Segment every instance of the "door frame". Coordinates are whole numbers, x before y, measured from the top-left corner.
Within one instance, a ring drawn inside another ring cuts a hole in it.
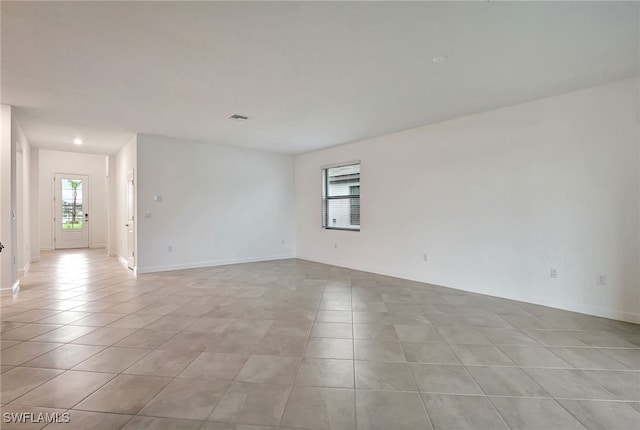
[[[125,236],[127,245],[126,247],[127,251],[126,260],[128,268],[136,272],[136,236],[137,232],[136,199],[136,182],[135,169],[132,169],[127,172],[126,193],[127,204],[126,206],[127,214],[125,228],[126,226]],[[133,233],[129,233],[130,229]]]
[[[52,240],[53,250],[62,249],[66,248],[56,248],[56,239],[57,226],[56,222],[57,208],[55,199],[56,197],[56,176],[70,175],[71,176],[87,176],[87,208],[91,209],[91,193],[90,189],[91,179],[91,174],[85,173],[53,172],[52,177],[52,194],[51,198],[52,206],[52,214],[51,218],[52,222]],[[91,220],[89,220],[89,225],[87,229],[87,249],[91,247]]]

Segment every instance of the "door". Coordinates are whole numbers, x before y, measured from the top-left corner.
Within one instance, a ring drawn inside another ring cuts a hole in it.
[[[89,178],[85,175],[61,174],[55,174],[54,179],[55,194],[54,195],[54,206],[55,210],[54,217],[54,243],[56,249],[79,248],[88,248],[89,244],[89,224],[88,203]]]
[[[135,224],[134,220],[135,214],[135,199],[134,176],[134,171],[132,170],[128,172],[127,187],[127,222],[125,226],[127,229],[127,264],[130,269],[134,269],[135,265]]]

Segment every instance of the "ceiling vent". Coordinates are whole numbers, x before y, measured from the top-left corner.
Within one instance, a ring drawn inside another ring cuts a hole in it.
[[[229,119],[242,122],[248,120],[249,117],[244,115],[237,114],[233,114],[228,117],[228,119]]]

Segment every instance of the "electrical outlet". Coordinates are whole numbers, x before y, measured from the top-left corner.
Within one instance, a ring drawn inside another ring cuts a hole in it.
[[[558,278],[558,269],[555,268],[551,268],[550,271],[550,277],[553,278]]]
[[[423,261],[426,262],[428,261],[428,255],[427,253],[423,253]]]
[[[602,286],[606,286],[607,282],[607,278],[606,274],[598,274],[597,277],[596,282],[597,280],[597,285]]]
[[[173,252],[173,247],[174,246],[170,245],[168,247],[168,252]]]

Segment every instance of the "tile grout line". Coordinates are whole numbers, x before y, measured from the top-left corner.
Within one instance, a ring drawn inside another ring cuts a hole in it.
[[[497,409],[493,403],[492,403],[484,390],[469,371],[466,366],[462,365],[467,375],[474,383],[483,395],[485,400],[488,402],[492,409],[500,418],[505,425],[507,429],[511,429],[513,430],[502,415]],[[454,353],[455,355],[455,350]]]
[[[311,325],[311,328],[304,348],[302,352],[302,356],[300,359],[300,365],[306,351],[309,341],[311,338],[311,333],[316,322],[317,318],[318,310],[323,296],[326,289],[326,281],[324,287],[323,285],[322,295],[321,295],[315,310],[314,319]],[[278,420],[278,424],[275,429],[280,429],[282,420],[286,412],[290,397],[295,385],[295,383],[299,370],[299,366],[297,370],[289,390],[282,413]]]
[[[356,378],[356,367],[355,338],[354,304],[353,291],[353,282],[351,274],[349,276],[349,289],[351,308],[351,320],[352,342],[352,362],[353,384],[353,399],[354,421],[355,429],[358,429],[358,422],[357,394]]]
[[[549,369],[552,370],[569,370],[569,371],[573,370],[582,374],[590,381],[612,395],[616,399],[617,395],[609,390],[604,386],[597,381],[593,379],[586,374],[582,373],[582,370],[576,369]],[[544,387],[526,370],[531,369],[546,370],[539,368],[533,368],[519,367],[524,372],[551,396],[551,398],[556,398]],[[601,400],[607,400],[606,398]]]
[[[117,373],[109,372],[98,372],[78,370],[73,370],[73,367],[77,366],[99,354],[114,345],[113,344],[109,346],[106,346],[101,350],[77,364],[67,369],[58,369],[52,368],[55,370],[64,370],[59,374],[35,388],[26,392],[17,398],[13,400],[10,404],[15,404],[14,401],[28,394],[37,388],[52,380],[57,378],[70,371],[80,372],[95,373],[100,373],[116,375],[111,378],[85,396],[81,400],[67,409],[71,410],[91,395],[110,382],[118,376],[124,374],[121,372]],[[59,348],[70,343],[65,343],[59,347],[47,352],[47,353]],[[150,350],[149,353],[146,354],[135,362],[140,361],[140,360],[151,352]],[[34,358],[31,360],[27,360],[24,364],[30,361],[34,360],[40,356]],[[102,345],[88,345],[91,346],[104,346]],[[50,369],[49,367],[44,369]]]
[[[354,387],[354,396],[357,392],[355,385],[356,374],[355,371],[355,328],[353,305],[354,300],[353,293],[353,287],[354,286],[350,285],[351,295],[351,306],[352,304],[351,312],[351,320],[352,328],[351,326],[352,338],[352,355],[353,353],[352,362],[352,367],[354,374],[354,379],[353,383]],[[119,286],[117,290],[110,291],[108,287],[100,288],[105,290],[105,295],[101,295],[98,299],[94,300],[90,300],[85,303],[89,304],[95,301],[96,305],[100,302],[100,298],[109,298],[113,295],[115,297],[128,288],[130,286],[126,286],[123,284],[131,282],[128,280],[124,280],[126,281],[122,281],[122,287]],[[640,349],[636,347],[624,346],[614,346],[598,347],[597,344],[601,342],[596,342],[592,345],[582,345],[580,346],[570,345],[566,347],[570,348],[595,349],[612,350],[619,349],[632,350],[636,350]],[[166,300],[167,295],[163,296],[166,297],[158,299],[147,289],[150,287],[144,287],[146,292],[143,292],[137,296],[136,296],[131,300],[135,300],[135,297],[139,297],[149,294],[148,299],[155,299],[154,301],[147,303],[145,307],[140,309],[151,306],[155,303],[162,303],[163,300]],[[575,370],[603,370],[605,371],[609,369],[602,369],[598,368],[594,369],[584,369],[574,366],[571,363],[567,363],[569,367],[550,368],[542,367],[529,367],[529,368],[552,369]],[[558,356],[552,349],[552,348],[561,346],[553,345],[543,344],[538,341],[534,339],[538,347],[543,347],[553,353],[553,355]],[[457,321],[454,319],[447,319],[445,318],[440,320],[442,322],[446,321],[451,322],[453,320],[454,324],[440,324],[436,327],[443,326],[461,327],[454,323]],[[313,320],[312,325],[317,321],[318,315],[318,310],[321,305],[323,299],[322,295],[316,308],[316,313]],[[611,369],[609,370],[616,372],[637,372],[638,369]],[[129,313],[123,314],[123,316],[117,320],[113,320],[116,322],[133,315],[137,315],[136,312],[131,312]],[[559,328],[558,329],[554,329],[538,330],[542,333],[544,332],[565,331],[572,331],[568,330]],[[489,365],[488,367],[517,367],[524,371],[528,368],[519,365],[511,366],[493,366]],[[512,396],[500,396],[496,395],[492,396],[487,396],[484,392],[480,386],[481,393],[482,392],[484,397],[488,399],[492,397],[498,398],[499,397],[514,397]],[[306,337],[307,337],[305,345],[303,350],[303,354],[306,349],[311,338],[310,332]],[[544,320],[543,316],[538,316],[530,312],[528,313],[532,316],[528,318],[535,317],[543,322]],[[377,283],[372,287],[376,289],[383,288],[387,288],[383,285],[382,285],[376,280]],[[125,339],[133,335],[139,331],[144,329],[145,326],[140,328],[135,328],[135,331],[128,336],[123,339]],[[508,345],[506,344],[498,344],[492,340],[491,345],[501,350],[500,345]],[[181,333],[185,333],[185,330],[180,330],[173,334],[173,336],[169,339],[176,337]],[[511,329],[520,333],[524,336],[526,335],[522,330],[522,328],[515,328]],[[39,322],[42,320],[38,320],[27,323],[22,324],[46,324]],[[170,286],[163,285],[161,288],[161,292],[164,293]],[[423,406],[427,415],[429,421],[431,418],[426,410],[426,406],[424,403],[424,397],[423,400]],[[598,399],[586,399],[589,400],[594,400],[606,402],[607,401],[614,401],[614,400]],[[31,338],[26,340],[12,346],[15,346],[27,342],[31,342]],[[467,366],[463,366],[466,370],[467,374],[469,374],[469,369],[473,366],[471,365]],[[64,369],[63,372],[56,376],[56,377],[61,375],[73,369],[71,368],[69,369]],[[297,371],[291,389],[292,390],[294,388],[297,377]],[[285,411],[288,404],[290,397],[291,392],[290,390],[285,407]],[[179,372],[171,381],[168,385],[176,380],[180,374]],[[123,346],[120,348],[135,348],[135,345],[130,345],[128,346]],[[615,400],[616,402],[628,403],[630,401],[622,400]],[[81,363],[90,359],[92,357],[88,357],[80,363],[76,364],[76,366],[81,364]],[[391,303],[402,303],[401,298],[398,298],[399,301],[394,301]],[[108,324],[103,326],[99,326],[98,328],[109,328]],[[74,339],[67,342],[62,343],[64,344],[72,344]],[[550,397],[558,403],[560,398]],[[323,296],[326,292],[326,279],[325,284],[323,291]],[[108,346],[105,346],[105,348],[115,347],[115,343]],[[464,318],[466,314],[460,313],[456,314]],[[62,311],[52,315],[54,316],[68,311]],[[110,307],[118,306],[119,303],[127,303],[125,302],[119,302]],[[411,371],[415,383],[416,381],[415,374]],[[51,303],[55,302],[55,297],[51,297]],[[455,349],[452,353],[459,358],[459,354],[456,354]],[[619,362],[621,361],[614,359],[616,358],[611,357],[612,361]],[[164,314],[160,317],[168,316],[172,313],[170,312],[168,314]],[[73,321],[64,325],[71,325],[76,321]],[[445,346],[446,345],[452,346],[448,342],[444,342]],[[611,342],[602,342],[602,343],[611,345]],[[418,393],[422,398],[422,393],[418,389]],[[60,347],[54,349],[43,354],[54,351]],[[279,429],[282,424],[281,422],[277,425]],[[86,291],[80,295],[91,293]],[[466,307],[470,305],[465,303],[462,305]],[[402,347],[403,354],[405,353],[405,349],[406,348]],[[155,347],[151,350],[158,350],[159,348]],[[36,359],[38,357],[34,357],[27,361]],[[623,367],[627,365],[624,363],[620,363]],[[17,367],[28,367],[26,366],[18,365]],[[144,359],[143,355],[138,361]],[[411,370],[410,363],[407,363],[407,364]],[[206,425],[205,424],[207,420],[205,420],[202,425]],[[380,390],[383,391],[394,391],[392,390]],[[459,295],[452,295],[452,297],[456,297]],[[72,310],[67,310],[73,312],[74,308],[70,309]],[[160,392],[167,388],[165,386]],[[605,391],[609,391],[609,390],[603,387]],[[133,362],[130,367],[136,364]],[[523,309],[524,312],[529,312],[525,310],[527,309]],[[521,315],[516,313],[512,315]],[[45,317],[42,319],[46,319],[50,317]],[[198,358],[196,356],[192,361]],[[514,398],[523,398],[521,396]],[[458,296],[462,297],[463,293]],[[414,301],[418,301],[415,298],[414,296]],[[86,305],[81,305],[77,307],[85,306]],[[96,352],[98,355],[101,351]],[[476,329],[480,329],[479,327],[475,327]],[[399,339],[396,341],[401,343]],[[501,414],[497,414],[502,418]],[[84,345],[82,344],[74,344],[77,345]],[[202,353],[202,350],[197,352]],[[477,383],[474,379],[474,384]],[[411,290],[406,290],[410,292],[411,294]],[[433,289],[434,293],[437,291]],[[478,365],[484,367],[488,366]],[[65,291],[64,289],[59,291]],[[456,299],[455,302],[459,302]],[[105,310],[109,310],[106,307]],[[478,315],[484,315],[483,313]],[[187,364],[187,368],[188,366],[191,364]],[[82,372],[79,369],[78,372]],[[122,372],[118,373],[122,375]],[[136,416],[140,416],[137,413]],[[380,290],[383,291],[388,291],[386,290]],[[38,337],[37,335],[33,338]],[[34,308],[33,310],[38,310]],[[379,325],[378,323],[374,325]],[[372,361],[377,361],[376,359]],[[109,371],[105,373],[110,373]],[[542,397],[545,399],[547,397]],[[27,393],[22,394],[26,395]],[[492,405],[493,408],[493,404],[490,402]],[[378,321],[374,321],[377,323]],[[522,321],[518,321],[519,323]],[[153,322],[148,324],[152,324]],[[71,300],[71,298],[68,299]],[[195,317],[198,318],[198,316]],[[559,358],[562,359],[562,357]],[[357,410],[356,413],[357,416]]]

